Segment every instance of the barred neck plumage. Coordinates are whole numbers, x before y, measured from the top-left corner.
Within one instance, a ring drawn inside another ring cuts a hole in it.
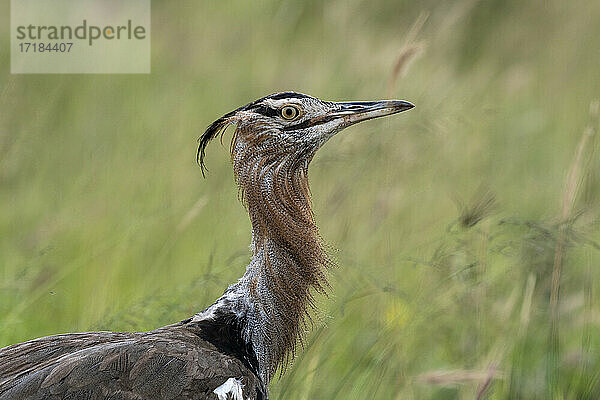
[[[290,147],[279,146],[279,154],[275,155],[271,146],[268,156],[255,146],[248,146],[247,140],[253,140],[240,127],[236,132],[231,147],[235,175],[240,191],[240,195],[248,211],[252,225],[252,259],[241,279],[229,287],[223,296],[212,306],[196,317],[203,317],[227,310],[236,315],[240,322],[243,339],[250,344],[255,354],[259,373],[267,384],[279,366],[285,367],[293,356],[309,319],[309,312],[313,307],[312,291],[324,292],[327,286],[326,269],[331,263],[324,248],[313,216],[308,181],[308,166],[310,159],[306,154],[299,154]]]

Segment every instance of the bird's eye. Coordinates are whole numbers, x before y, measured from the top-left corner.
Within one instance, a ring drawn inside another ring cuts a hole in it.
[[[297,118],[300,114],[300,111],[297,106],[288,105],[284,106],[280,109],[280,111],[281,117],[287,120],[293,120]]]

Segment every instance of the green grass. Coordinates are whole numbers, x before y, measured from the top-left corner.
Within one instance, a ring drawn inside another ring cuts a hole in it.
[[[209,123],[229,110],[268,93],[291,89],[334,100],[404,98],[418,107],[399,116],[352,127],[329,142],[313,161],[310,177],[316,215],[323,236],[335,248],[340,267],[331,274],[333,292],[320,300],[321,311],[304,348],[293,367],[271,385],[273,399],[474,399],[492,374],[482,399],[600,399],[600,273],[600,165],[597,134],[584,143],[579,162],[574,161],[584,131],[600,129],[596,101],[600,96],[600,3],[551,1],[365,1],[153,2],[152,75],[9,75],[8,0],[0,1],[0,213],[0,346],[55,333],[92,330],[147,330],[182,319],[205,307],[242,273],[249,258],[249,220],[238,200],[226,148],[212,143],[207,152],[209,175],[204,180],[195,162],[195,140]],[[559,265],[561,281],[557,317],[551,318],[552,275]],[[392,73],[399,59],[410,59],[395,78]],[[569,187],[568,172],[575,164],[579,168]],[[470,228],[460,223],[483,219]]]

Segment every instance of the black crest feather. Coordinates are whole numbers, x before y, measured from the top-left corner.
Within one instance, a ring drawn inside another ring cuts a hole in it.
[[[205,177],[205,173],[207,170],[206,166],[204,162],[205,155],[205,151],[206,147],[210,141],[218,136],[223,132],[229,124],[233,123],[233,116],[240,110],[238,109],[224,115],[212,123],[206,130],[198,140],[198,146],[196,158],[199,165],[201,169],[203,177]]]

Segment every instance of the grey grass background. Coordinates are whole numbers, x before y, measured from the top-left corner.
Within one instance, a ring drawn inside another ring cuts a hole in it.
[[[293,89],[331,100],[401,98],[414,102],[418,107],[400,116],[354,126],[330,142],[317,156],[310,171],[314,205],[321,233],[335,250],[340,268],[332,272],[332,295],[320,299],[322,310],[296,364],[271,386],[274,399],[600,399],[600,272],[600,162],[598,155],[600,76],[600,2],[575,1],[401,1],[367,0],[308,1],[152,2],[152,75],[9,75],[9,1],[0,3],[0,302],[0,346],[54,333],[94,330],[147,330],[182,319],[205,307],[242,273],[249,257],[249,221],[238,200],[226,149],[215,143],[208,150],[209,175],[204,180],[194,161],[196,139],[210,122],[229,110],[270,92]]]

